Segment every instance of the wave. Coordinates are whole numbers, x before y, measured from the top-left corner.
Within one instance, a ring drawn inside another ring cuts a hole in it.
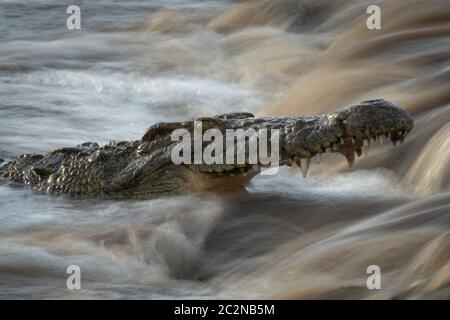
[[[42,10],[51,22],[39,35],[41,15],[17,17],[29,3],[4,4],[9,13],[0,25],[0,33],[7,35],[0,49],[0,85],[5,91],[0,106],[0,156],[6,158],[29,152],[42,152],[91,140],[105,143],[114,139],[139,139],[145,128],[155,122],[241,110],[263,115],[306,115],[333,111],[375,96],[391,100],[406,108],[415,117],[415,126],[402,146],[371,146],[369,157],[357,159],[353,173],[348,170],[343,156],[324,155],[321,166],[312,165],[306,181],[293,170],[283,170],[276,176],[257,176],[248,188],[249,196],[241,199],[225,199],[218,196],[165,198],[151,201],[82,201],[52,197],[0,184],[1,221],[0,228],[0,297],[71,298],[357,298],[379,299],[428,298],[449,299],[450,205],[450,21],[450,0],[396,0],[380,2],[382,29],[370,31],[366,27],[366,8],[372,1],[350,0],[209,1],[175,0],[134,4],[117,1],[113,4],[100,1],[90,4],[91,20],[82,26],[85,30],[69,35],[54,27],[56,11]],[[65,289],[65,267],[71,263],[82,266],[84,290],[72,294]],[[382,269],[382,291],[366,289],[367,266],[376,264]],[[40,10],[43,1],[34,1],[29,10]],[[29,21],[32,31],[19,28],[21,22]]]

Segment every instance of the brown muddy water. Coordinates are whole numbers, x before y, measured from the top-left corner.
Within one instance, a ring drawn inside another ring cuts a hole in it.
[[[215,1],[211,0],[99,1],[81,4],[82,30],[73,31],[65,29],[65,8],[71,1],[0,1],[0,158],[8,160],[19,154],[46,151],[83,142],[139,139],[147,127],[156,122],[234,111],[251,111],[258,115],[306,115],[333,111],[369,98],[382,97],[404,106],[415,118],[415,126],[404,145],[394,148],[388,145],[372,147],[367,158],[358,158],[354,170],[348,171],[343,157],[326,154],[321,165],[313,165],[306,180],[293,170],[282,170],[277,176],[257,176],[248,188],[250,197],[231,200],[214,194],[209,197],[173,197],[146,201],[76,200],[31,192],[22,187],[0,182],[0,298],[85,299],[226,298],[282,298],[297,299],[342,298],[385,299],[450,298],[450,0],[409,0],[375,1],[381,6],[381,30],[366,29],[366,7],[374,1],[350,0],[326,1]],[[82,289],[70,291],[66,287],[67,265],[80,265]],[[381,290],[369,290],[366,285],[369,265],[379,265],[381,272]]]

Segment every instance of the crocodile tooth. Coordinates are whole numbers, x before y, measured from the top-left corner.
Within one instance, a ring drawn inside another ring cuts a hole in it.
[[[379,145],[382,146],[384,141],[384,137],[381,135],[378,137]]]
[[[366,158],[368,155],[369,147],[367,146],[368,147],[363,147],[363,151]]]
[[[367,139],[363,139],[363,147],[362,147],[365,157],[367,157],[369,149],[370,141]]]
[[[355,138],[352,137],[351,140],[352,144],[355,144],[356,143]]]
[[[345,144],[345,142],[343,138],[341,136],[340,140],[340,144],[343,145]]]
[[[321,153],[317,153],[315,156],[316,162],[318,164],[320,164],[321,158]]]
[[[365,147],[369,147],[369,140],[367,139],[363,139],[363,146]]]
[[[306,178],[307,173],[309,169],[310,162],[310,158],[301,158],[300,160],[300,164],[303,178]]]
[[[351,152],[346,154],[345,156],[347,160],[348,166],[350,169],[353,168],[355,161],[355,154],[352,150]]]

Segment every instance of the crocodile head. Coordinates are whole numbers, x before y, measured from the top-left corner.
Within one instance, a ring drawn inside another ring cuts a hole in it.
[[[381,145],[386,141],[390,141],[395,145],[403,142],[406,136],[411,130],[413,126],[413,118],[403,109],[391,102],[381,99],[366,101],[343,110],[328,114],[303,118],[297,121],[286,137],[286,152],[284,156],[288,162],[295,162],[301,167],[304,177],[308,169],[310,158],[316,157],[319,162],[321,153],[340,153],[346,157],[351,168],[355,162],[355,152],[359,157],[363,151],[367,155],[370,144],[376,142]]]

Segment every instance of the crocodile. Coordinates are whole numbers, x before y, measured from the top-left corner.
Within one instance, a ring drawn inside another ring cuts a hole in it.
[[[361,156],[374,141],[382,142],[389,140],[395,145],[402,142],[413,127],[413,119],[409,113],[396,104],[383,99],[372,99],[331,113],[308,116],[258,117],[246,112],[237,112],[208,117],[197,118],[179,122],[163,122],[152,125],[138,141],[114,141],[101,147],[95,142],[86,142],[73,147],[66,147],[44,154],[24,154],[0,167],[0,177],[11,182],[27,185],[32,189],[57,195],[64,194],[77,198],[94,197],[151,199],[160,196],[185,194],[203,192],[240,192],[261,169],[264,165],[247,162],[238,164],[202,163],[176,164],[172,161],[171,154],[178,142],[173,140],[171,135],[174,130],[181,128],[193,133],[195,123],[201,122],[203,129],[214,128],[224,132],[228,129],[277,129],[279,133],[279,165],[299,166],[305,177],[312,157],[319,161],[321,154],[326,152],[343,154],[347,160],[349,167],[353,166],[356,155]]]

